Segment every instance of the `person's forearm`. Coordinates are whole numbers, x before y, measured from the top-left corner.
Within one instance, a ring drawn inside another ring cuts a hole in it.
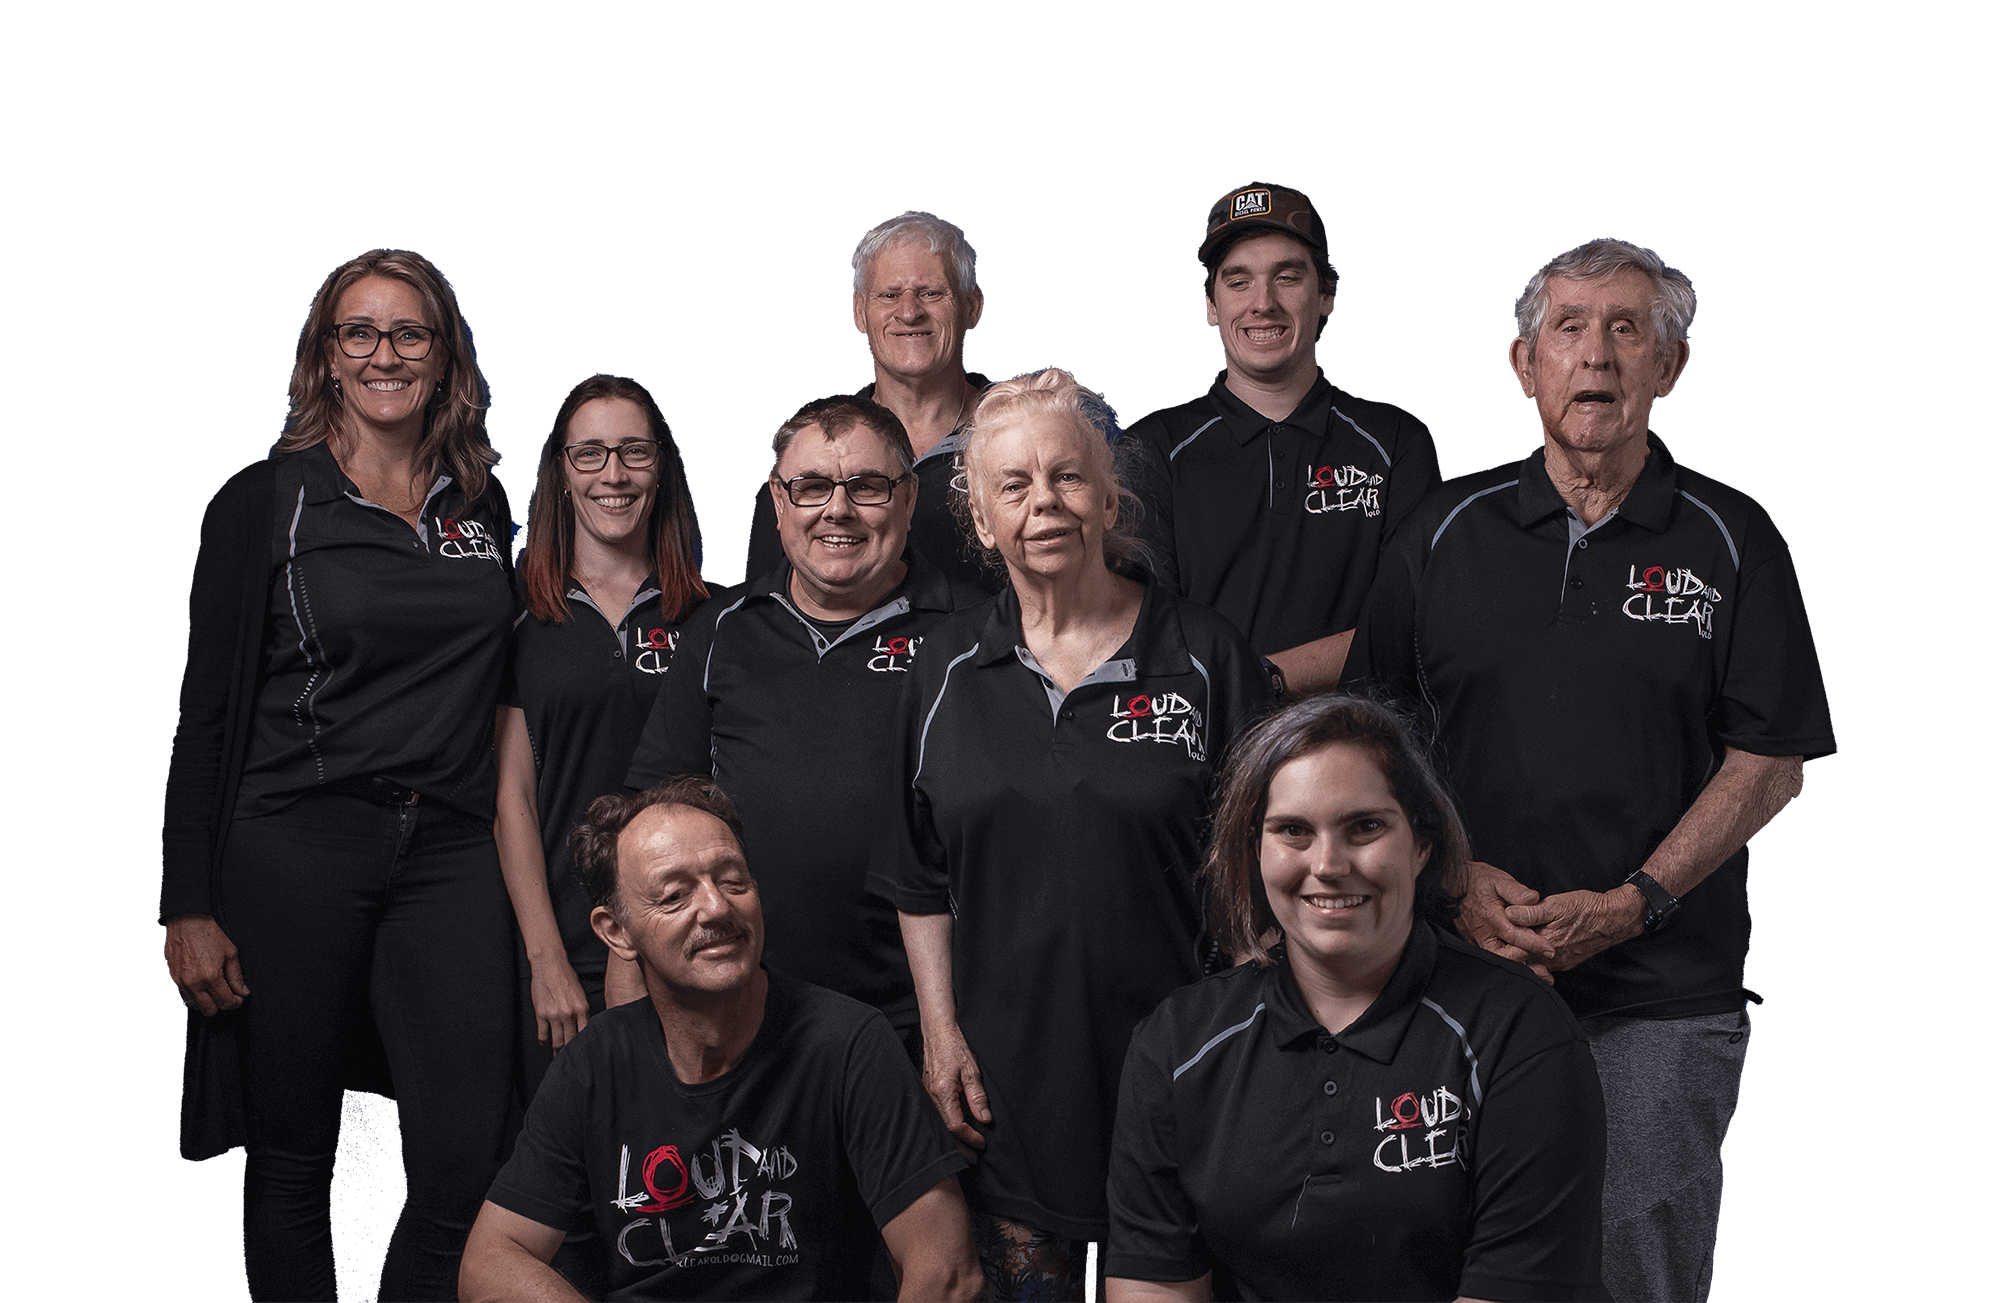
[[[1288,699],[1297,699],[1332,690],[1338,684],[1355,631],[1348,629],[1283,651],[1268,653],[1268,657],[1285,675]]]
[[[899,911],[898,916],[918,1003],[922,1029],[927,1039],[938,1029],[956,1025],[955,996],[952,983],[952,916],[948,914],[915,914]]]
[[[948,1303],[965,1303],[983,1298],[985,1291],[985,1279],[977,1259],[968,1252],[960,1256],[947,1251],[941,1244],[936,1251],[921,1251],[911,1255],[911,1260],[901,1264],[901,1279],[897,1294],[899,1303],[927,1303],[932,1300]]]
[[[1684,896],[1751,840],[1803,787],[1803,761],[1801,757],[1767,757],[1730,748],[1719,771],[1643,865],[1644,871],[1675,897]]]
[[[505,887],[531,964],[543,964],[553,957],[568,958],[548,893],[547,872],[538,813],[533,755],[521,709],[503,706],[496,711],[495,752],[498,775],[494,836]]]
[[[575,1289],[560,1273],[517,1244],[503,1239],[476,1252],[470,1243],[461,1264],[458,1286],[460,1303],[590,1303],[586,1296]]]

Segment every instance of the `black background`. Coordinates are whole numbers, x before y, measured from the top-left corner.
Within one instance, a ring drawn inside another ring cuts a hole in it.
[[[1417,151],[1362,167],[1351,155],[1253,173],[1197,152],[1149,171],[1117,161],[1160,149],[1138,129],[1107,164],[1009,162],[890,181],[845,165],[640,170],[639,164],[549,170],[547,186],[470,190],[449,184],[450,157],[430,161],[422,201],[281,189],[243,198],[223,171],[190,178],[217,197],[165,218],[132,315],[186,319],[185,350],[154,380],[178,437],[174,459],[138,474],[163,500],[142,565],[141,615],[169,635],[150,684],[133,696],[147,777],[165,775],[180,667],[178,644],[202,505],[230,473],[265,453],[281,425],[297,329],[327,270],[376,245],[418,249],[456,285],[495,399],[490,428],[518,520],[525,520],[537,451],[561,396],[592,371],[631,375],[656,393],[687,457],[713,580],[740,579],[750,500],[768,467],[771,432],[801,403],[870,381],[866,340],[851,326],[849,257],[863,230],[907,208],[925,208],[963,226],[977,252],[987,316],[968,338],[967,367],[995,378],[1062,365],[1133,420],[1201,393],[1221,364],[1216,332],[1205,324],[1194,252],[1208,203],[1239,182],[1274,179],[1310,191],[1326,218],[1342,281],[1319,359],[1342,389],[1406,407],[1431,425],[1446,479],[1525,456],[1541,432],[1506,363],[1514,299],[1541,262],[1596,235],[1634,239],[1691,275],[1700,300],[1690,369],[1653,418],[1676,457],[1761,500],[1793,547],[1839,726],[1852,724],[1859,659],[1843,636],[1851,471],[1827,433],[1854,421],[1823,347],[1834,334],[1832,248],[1815,223],[1831,183],[1805,156],[1707,156],[1664,183],[1611,165],[1566,175]],[[1814,1050],[1845,1032],[1829,937],[1836,907],[1820,877],[1837,811],[1861,792],[1849,758],[1808,765],[1804,795],[1755,842],[1752,872],[1756,928],[1748,982],[1764,996],[1731,1142],[1715,1297],[1746,1295],[1767,1209],[1800,1211],[1832,1196],[1832,1160],[1793,1128],[1792,1101],[1814,1091]],[[181,1012],[160,966],[151,909],[133,909],[127,954],[147,958],[134,1010],[151,1052],[123,1066],[138,1078],[139,1156],[182,1225],[177,1252],[204,1297],[238,1297],[240,1154],[192,1166],[173,1157]]]

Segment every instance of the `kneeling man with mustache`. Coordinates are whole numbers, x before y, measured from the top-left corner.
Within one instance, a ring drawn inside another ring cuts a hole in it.
[[[558,1057],[532,1106],[513,1156],[498,1176],[471,1232],[459,1279],[462,1300],[572,1300],[584,1297],[547,1262],[586,1211],[606,1249],[607,1299],[862,1298],[878,1228],[895,1261],[901,1299],[977,1298],[983,1284],[970,1243],[967,1211],[954,1173],[965,1166],[882,1015],[860,1003],[762,968],[763,914],[730,799],[706,779],[683,776],[634,795],[600,797],[575,833],[575,862],[596,903],[592,924],[616,956],[638,963],[649,997],[596,1017]]]

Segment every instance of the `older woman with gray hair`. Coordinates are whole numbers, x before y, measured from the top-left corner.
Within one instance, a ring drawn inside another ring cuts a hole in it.
[[[1213,960],[1194,883],[1216,765],[1233,736],[1270,698],[1254,652],[1223,618],[1156,585],[1135,569],[1130,515],[1115,467],[1115,414],[1067,373],[1052,368],[993,386],[981,400],[964,446],[969,524],[980,545],[998,554],[1010,583],[994,601],[955,615],[931,632],[904,699],[897,810],[877,847],[873,883],[897,905],[920,1006],[926,1087],[953,1133],[979,1157],[966,1183],[978,1246],[996,1297],[1083,1297],[1083,1243],[1106,1235],[1105,1183],[1118,1074],[1132,1028],[1167,992],[1196,979]]]

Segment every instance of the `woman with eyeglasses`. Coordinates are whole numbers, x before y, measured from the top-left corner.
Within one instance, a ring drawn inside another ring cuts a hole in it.
[[[1102,398],[1054,368],[991,386],[979,403],[963,450],[971,531],[1004,562],[1010,585],[998,597],[940,625],[927,640],[904,701],[897,809],[878,848],[877,885],[897,905],[920,1011],[925,1086],[949,1128],[979,1159],[964,1178],[979,1253],[995,1298],[1084,1298],[1084,1243],[1106,1236],[1105,1181],[1118,1076],[1132,1028],[1167,992],[1201,977],[1203,918],[1194,883],[1215,768],[1238,730],[1270,700],[1256,654],[1222,617],[1154,583],[1132,566],[1137,548],[1116,467],[1115,417]]]
[[[408,251],[376,250],[335,268],[316,293],[297,344],[285,430],[273,454],[229,479],[204,517],[191,595],[189,653],[167,786],[162,910],[169,970],[190,1012],[181,1149],[192,1160],[244,1145],[244,1240],[249,1289],[255,1299],[333,1299],[335,1282],[328,1203],[345,1087],[366,1086],[396,1097],[408,1194],[380,1278],[385,1299],[452,1299],[463,1242],[509,1139],[515,969],[509,908],[494,847],[493,717],[514,611],[510,514],[485,429],[486,387],[452,288],[427,260]]]
[[[1599,1215],[1605,1144],[1603,1104],[1590,1047],[1560,997],[1524,966],[1464,944],[1450,926],[1470,854],[1453,802],[1406,723],[1388,707],[1358,697],[1325,695],[1294,704],[1245,732],[1227,763],[1204,867],[1213,921],[1240,966],[1169,995],[1134,1032],[1121,1083],[1109,1184],[1108,1300],[1601,1300]]]
[[[495,728],[499,791],[495,835],[527,962],[523,1034],[527,1092],[531,1097],[553,1058],[595,1012],[645,995],[634,966],[613,962],[590,926],[591,901],[573,872],[568,837],[594,798],[619,790],[688,614],[709,594],[698,572],[698,526],[683,464],[667,423],[647,389],[631,379],[599,374],[577,385],[563,401],[542,451],[519,571],[525,614],[516,625]]]

